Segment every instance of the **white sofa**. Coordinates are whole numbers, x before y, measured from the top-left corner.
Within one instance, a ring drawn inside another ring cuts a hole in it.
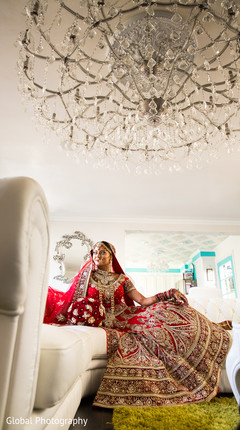
[[[55,429],[69,427],[83,396],[96,392],[106,365],[106,340],[105,331],[99,328],[81,327],[59,327],[42,324],[47,294],[49,235],[48,224],[48,207],[43,191],[35,181],[29,178],[21,177],[0,179],[0,198],[1,212],[0,233],[1,237],[0,258],[1,283],[0,292],[0,336],[1,340],[0,367],[0,429]]]
[[[28,178],[0,179],[1,229],[2,244],[0,251],[1,284],[0,293],[0,326],[1,344],[0,367],[0,413],[1,421],[0,428],[6,430],[21,429],[68,429],[72,421],[83,396],[87,396],[96,392],[102,378],[107,361],[106,352],[106,338],[105,331],[99,328],[72,326],[59,327],[42,324],[47,288],[48,244],[49,240],[47,204],[43,192],[36,182]],[[221,298],[215,301],[205,298],[200,302],[192,298],[190,304],[215,321],[226,319],[235,319],[236,315],[240,315],[240,300],[225,301]],[[221,378],[221,391],[232,391],[224,369]]]
[[[225,320],[229,320],[237,322],[240,322],[240,299],[229,299],[221,297],[212,297],[211,293],[209,298],[207,294],[195,294],[197,295],[188,297],[189,304],[203,314],[212,321],[217,323]],[[222,393],[232,392],[232,380],[230,384],[229,373],[226,368],[226,363],[222,370],[219,388]],[[234,331],[231,330],[230,332],[233,337]]]

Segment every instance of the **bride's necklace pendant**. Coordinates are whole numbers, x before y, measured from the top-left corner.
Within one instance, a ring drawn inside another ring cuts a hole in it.
[[[111,308],[110,312],[107,312],[107,317],[105,317],[109,319],[109,322],[114,320],[115,316],[115,305],[114,301],[115,283],[115,274],[111,272],[101,271],[103,270],[98,270],[94,272],[93,273],[93,278],[97,283],[97,287],[99,291],[99,298],[100,302],[104,307],[104,301],[109,304],[110,303]]]

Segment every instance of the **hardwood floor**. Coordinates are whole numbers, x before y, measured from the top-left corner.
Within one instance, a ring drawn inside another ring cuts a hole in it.
[[[87,397],[82,399],[81,403],[75,416],[76,419],[78,419],[78,423],[74,425],[71,425],[70,430],[114,430],[112,422],[112,415],[113,411],[112,409],[108,409],[92,407],[94,397]]]

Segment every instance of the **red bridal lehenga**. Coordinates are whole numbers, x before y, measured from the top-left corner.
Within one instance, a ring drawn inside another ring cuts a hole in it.
[[[110,273],[105,278],[97,272],[87,270],[87,264],[85,274],[83,270],[76,276],[69,291],[57,297],[57,293],[50,289],[44,322],[66,324],[72,321],[66,319],[66,312],[68,307],[80,297],[85,296],[101,302],[105,308],[106,314],[102,329],[106,330],[108,350],[108,362],[104,376],[94,400],[94,406],[109,408],[124,406],[158,406],[175,405],[212,399],[217,394],[221,369],[229,349],[231,341],[229,333],[188,305],[178,305],[170,300],[157,303],[147,307],[134,306],[126,294],[135,288],[130,280],[122,272],[117,279],[112,277]],[[80,282],[87,284],[84,292]],[[54,308],[54,303],[57,299],[58,306]]]

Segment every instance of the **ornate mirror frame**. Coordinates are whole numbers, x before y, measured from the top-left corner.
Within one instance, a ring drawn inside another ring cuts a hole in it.
[[[73,247],[74,244],[72,242],[74,239],[80,241],[81,246],[86,247],[86,252],[83,256],[79,261],[79,269],[90,257],[90,250],[93,248],[94,244],[92,240],[88,238],[85,234],[79,231],[76,231],[72,234],[64,234],[61,240],[56,243],[55,250],[56,254],[52,257],[59,265],[60,274],[54,276],[54,279],[61,281],[64,283],[69,283],[73,280],[66,275],[66,267],[65,263],[66,253],[69,249]]]

